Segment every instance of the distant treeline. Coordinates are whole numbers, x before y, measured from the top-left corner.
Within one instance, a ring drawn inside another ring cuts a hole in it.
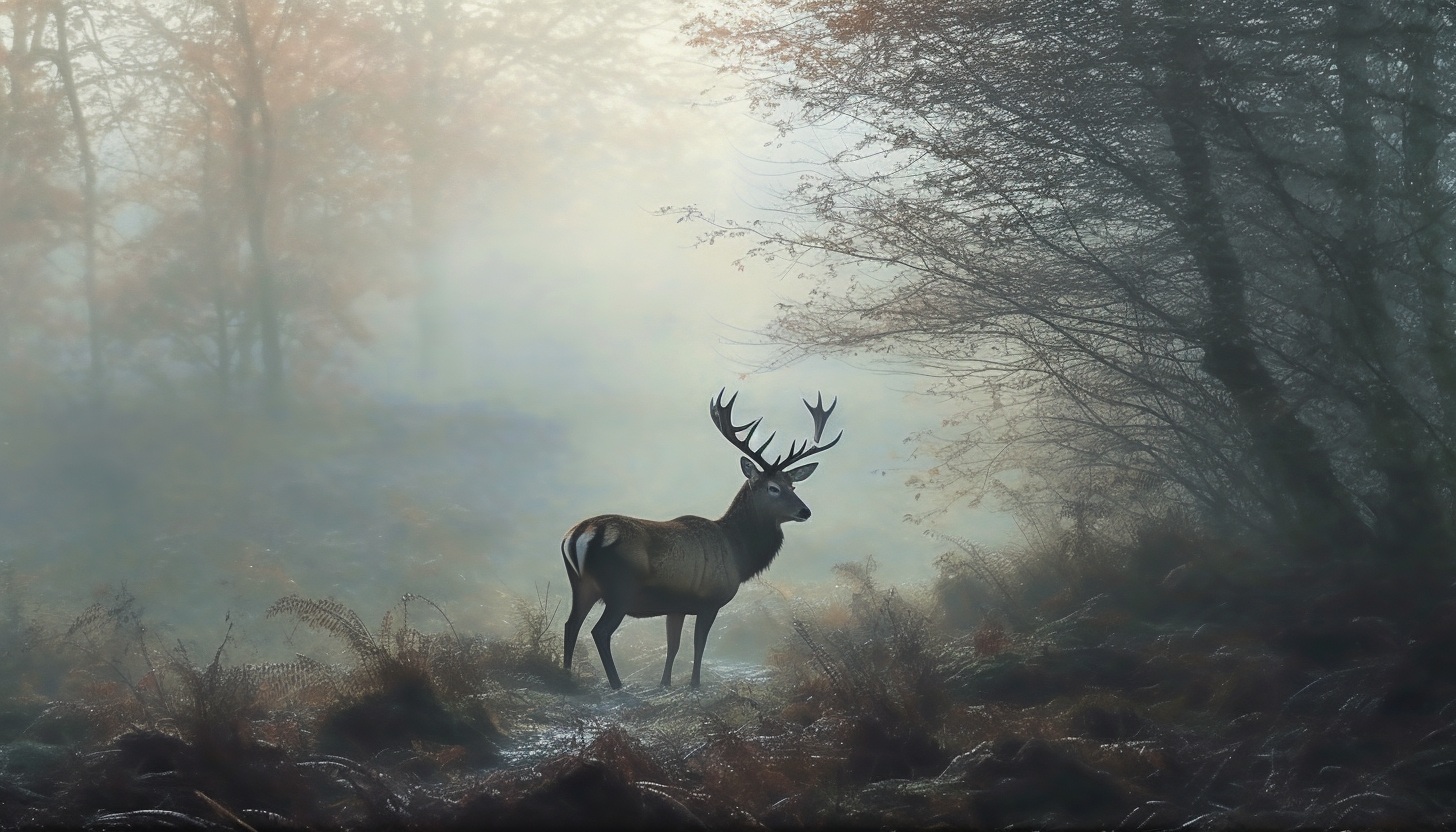
[[[631,86],[614,68],[634,54],[642,2],[415,0],[329,0],[296,4],[277,0],[19,0],[0,5],[0,397],[8,402],[56,385],[101,404],[127,380],[127,390],[183,384],[231,409],[245,404],[282,414],[291,390],[316,386],[341,343],[370,337],[355,303],[369,292],[414,299],[421,373],[439,365],[448,239],[483,196],[483,183],[518,174],[540,152],[542,132],[580,129],[590,96]]]

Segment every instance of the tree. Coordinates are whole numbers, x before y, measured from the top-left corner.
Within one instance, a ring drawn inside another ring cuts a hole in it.
[[[1272,531],[1309,558],[1380,552],[1422,571],[1450,552],[1453,399],[1448,255],[1450,174],[1445,135],[1451,97],[1450,10],[1437,4],[1273,2],[900,2],[896,0],[769,0],[737,3],[697,19],[695,37],[730,69],[748,74],[753,101],[788,133],[811,128],[848,137],[790,196],[799,221],[757,228],[767,253],[806,257],[821,269],[810,301],[787,310],[771,331],[786,343],[810,351],[882,350],[910,356],[940,373],[948,389],[964,394],[983,385],[996,401],[1017,406],[995,439],[1024,449],[1011,465],[1081,473],[1088,484],[1114,479],[1201,509],[1206,518]],[[993,453],[967,468],[969,457],[989,440],[984,434],[948,446],[950,475],[993,470],[1009,457]]]
[[[57,180],[65,134],[62,93],[46,78],[43,56],[48,7],[46,3],[15,1],[0,4],[0,77],[4,87],[0,101],[0,366],[7,370],[15,360],[22,329],[35,326],[45,292],[46,258],[64,243],[63,228],[75,205]]]
[[[87,345],[87,390],[94,406],[102,403],[105,374],[103,317],[98,274],[102,194],[92,136],[95,129],[94,58],[99,48],[90,35],[73,36],[71,18],[78,11],[74,5],[54,0],[47,2],[14,2],[0,6],[9,48],[1,48],[8,84],[6,104],[0,110],[5,176],[0,182],[8,205],[9,231],[0,231],[0,264],[4,264],[12,296],[0,328],[0,352],[8,354],[16,324],[27,316],[32,327],[46,314],[34,303],[53,291],[51,255],[69,259],[75,246]]]
[[[620,92],[624,84],[622,68],[630,64],[648,4],[635,0],[588,2],[581,0],[380,0],[375,15],[387,65],[375,112],[390,135],[400,168],[399,175],[415,282],[420,377],[429,381],[435,375],[447,341],[445,275],[448,239],[481,187],[530,157],[544,134],[574,129],[565,114],[597,94]]]
[[[286,361],[291,343],[295,371],[307,352],[333,345],[326,334],[341,329],[359,335],[348,306],[379,277],[379,251],[390,234],[362,230],[382,214],[378,166],[368,161],[367,132],[347,103],[362,97],[362,88],[378,79],[356,7],[346,3],[294,6],[262,0],[182,1],[160,8],[139,8],[142,45],[129,72],[158,80],[146,130],[158,146],[173,149],[171,157],[148,160],[152,174],[141,179],[136,199],[165,210],[139,240],[136,281],[154,288],[173,287],[140,299],[134,310],[151,309],[136,320],[180,322],[198,314],[212,321],[154,333],[164,339],[175,338],[195,360],[205,355],[194,346],[199,336],[211,342],[205,361],[217,372],[219,397],[226,402],[234,374],[248,372],[255,350],[260,360],[263,409],[277,417],[287,409]],[[247,293],[240,297],[230,276],[230,253],[239,234],[246,247]],[[177,236],[177,228],[192,228],[197,234]],[[194,290],[176,292],[191,278]]]
[[[449,241],[490,182],[531,156],[543,132],[569,126],[535,114],[539,103],[602,91],[632,39],[638,0],[609,3],[440,0],[294,4],[263,0],[180,0],[136,5],[128,26],[133,42],[118,72],[149,86],[149,96],[128,127],[154,154],[140,163],[130,198],[154,212],[145,231],[131,240],[127,327],[132,343],[216,373],[219,396],[226,401],[233,376],[247,373],[257,352],[266,410],[281,413],[290,376],[320,365],[342,340],[363,341],[370,336],[351,308],[362,293],[407,288],[417,299],[422,374],[429,375],[441,354],[446,264]],[[230,268],[239,233],[245,250],[246,302],[240,304]]]
[[[369,339],[355,302],[369,292],[416,295],[422,376],[431,376],[444,353],[447,264],[451,241],[495,185],[546,159],[551,136],[598,129],[597,105],[633,87],[625,78],[652,4],[636,0],[395,0],[296,2],[285,0],[14,0],[0,4],[6,98],[0,109],[0,301],[0,353],[24,342],[52,378],[84,363],[92,398],[99,403],[108,373],[125,386],[142,377],[171,388],[183,376],[205,375],[222,409],[230,408],[240,383],[257,383],[266,412],[282,415],[290,393],[345,355],[339,344]]]
[[[56,68],[70,113],[72,134],[82,175],[81,200],[82,287],[87,316],[89,372],[88,379],[91,398],[97,406],[102,402],[105,371],[97,270],[98,254],[99,192],[97,163],[92,147],[92,127],[83,106],[76,76],[68,20],[71,10],[65,2],[53,2],[49,9],[55,26],[54,45],[50,57]]]

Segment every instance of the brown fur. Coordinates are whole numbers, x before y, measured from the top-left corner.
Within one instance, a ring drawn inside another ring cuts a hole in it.
[[[625,616],[640,617],[667,616],[669,652],[661,683],[668,686],[685,615],[695,615],[693,687],[699,686],[702,654],[708,632],[719,609],[733,599],[742,583],[769,567],[783,543],[782,522],[807,519],[809,510],[793,491],[794,472],[777,472],[747,480],[721,518],[714,520],[689,515],[666,521],[652,521],[618,515],[601,515],[580,522],[564,537],[562,551],[572,588],[573,604],[566,626],[565,665],[569,670],[580,627],[591,607],[603,600],[607,609],[592,631],[612,688],[621,686],[610,651],[610,637]],[[582,539],[589,537],[579,573],[576,567]]]

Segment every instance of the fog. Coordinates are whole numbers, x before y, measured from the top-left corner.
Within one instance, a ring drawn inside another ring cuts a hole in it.
[[[0,4],[0,828],[823,828],[1456,828],[1456,596],[1456,356],[1451,221],[1455,6],[1430,3],[886,3],[822,0],[13,0]],[[646,526],[621,519],[723,516],[746,474],[755,484],[719,525]],[[775,437],[761,460],[733,425]],[[709,401],[735,395],[731,425]]]
[[[806,148],[773,145],[774,134],[739,103],[721,103],[733,83],[708,71],[679,39],[663,37],[655,48],[679,71],[668,74],[674,83],[643,102],[635,129],[612,130],[610,145],[583,135],[557,145],[549,163],[527,180],[483,192],[484,216],[457,230],[450,258],[448,360],[436,377],[421,381],[416,371],[409,311],[381,302],[374,319],[382,338],[360,357],[358,381],[375,392],[435,403],[484,402],[559,426],[561,441],[526,452],[506,475],[531,483],[529,512],[482,546],[480,562],[460,574],[464,581],[496,584],[529,596],[536,585],[564,586],[558,549],[561,533],[579,519],[608,512],[661,520],[687,513],[717,518],[741,483],[736,451],[718,436],[707,416],[707,402],[720,388],[739,392],[738,413],[765,417],[765,430],[779,431],[771,454],[808,435],[811,424],[800,398],[840,398],[831,424],[846,436],[799,491],[815,513],[810,522],[788,528],[784,552],[762,579],[783,587],[829,581],[832,564],[874,556],[890,581],[924,581],[945,544],[922,534],[929,527],[995,546],[1015,540],[1015,525],[994,511],[957,507],[943,516],[912,523],[939,504],[905,487],[905,479],[935,465],[911,438],[962,407],[924,396],[920,379],[879,362],[810,358],[784,363],[783,349],[758,335],[781,303],[798,301],[807,289],[797,266],[743,259],[747,241],[698,242],[711,229],[659,209],[693,205],[721,219],[743,222],[772,217],[773,196],[790,185]],[[535,457],[551,474],[519,470]]]
[[[946,544],[923,534],[930,528],[995,546],[1016,540],[1015,525],[991,508],[950,507],[905,485],[933,465],[913,438],[966,406],[924,395],[922,379],[882,360],[793,356],[761,335],[782,304],[800,302],[809,288],[800,265],[745,256],[752,239],[705,240],[712,223],[680,218],[688,205],[723,223],[781,219],[779,198],[818,149],[782,140],[750,111],[733,76],[716,74],[680,34],[685,8],[637,6],[639,24],[615,35],[623,57],[582,54],[579,73],[569,49],[538,70],[514,68],[491,112],[498,121],[479,138],[489,162],[458,175],[438,251],[441,280],[428,291],[396,278],[358,294],[340,314],[297,319],[300,335],[341,315],[358,320],[321,352],[287,363],[300,406],[273,429],[319,431],[315,412],[378,412],[386,425],[348,450],[282,460],[256,477],[231,464],[216,443],[228,424],[170,422],[191,407],[182,390],[207,374],[178,359],[181,335],[104,342],[112,400],[94,447],[62,438],[59,461],[12,466],[8,490],[14,535],[6,556],[29,603],[62,617],[123,590],[174,634],[206,643],[229,613],[257,646],[271,643],[284,631],[260,617],[270,600],[287,594],[339,598],[374,618],[406,593],[424,593],[471,627],[509,628],[512,597],[567,599],[559,539],[579,519],[606,512],[663,520],[686,513],[717,518],[741,483],[737,456],[708,421],[707,402],[721,389],[739,393],[738,411],[778,434],[770,455],[809,435],[811,422],[800,399],[838,401],[830,427],[845,436],[800,491],[815,517],[787,529],[785,550],[761,580],[786,596],[833,581],[832,565],[873,557],[889,582],[923,582]],[[48,267],[73,296],[64,308],[73,328],[24,330],[20,343],[50,375],[49,412],[77,410],[85,377],[79,247],[52,251]],[[155,323],[124,276],[136,261],[103,261],[100,278],[110,331],[143,330]],[[389,263],[386,241],[344,238],[308,257],[359,271]],[[167,207],[123,203],[110,220],[112,252],[142,240]],[[103,186],[126,181],[134,140],[123,131],[98,140]],[[267,384],[245,374],[257,357],[241,346],[237,400],[248,413]],[[430,323],[437,359],[422,371],[419,309],[425,292],[441,312]],[[419,443],[390,448],[396,417],[429,440],[429,457],[412,456]],[[479,428],[465,448],[442,423],[460,417]],[[12,442],[31,442],[17,419]],[[26,484],[44,470],[45,490]]]

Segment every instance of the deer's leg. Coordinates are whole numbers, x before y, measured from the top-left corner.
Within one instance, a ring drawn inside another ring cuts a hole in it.
[[[625,616],[625,609],[608,601],[605,611],[591,631],[611,687],[618,690],[622,685],[612,657],[610,647],[611,636],[620,625]]]
[[[580,592],[574,592],[572,607],[565,624],[564,643],[564,668],[569,671],[572,665],[573,656],[580,629],[592,605],[591,601],[584,601]]]
[[[666,661],[661,682],[661,686],[670,688],[672,667],[680,646],[681,634],[685,619],[685,614],[670,614],[666,616],[667,640],[667,650]]]
[[[569,671],[572,664],[573,656],[579,635],[579,631],[590,610],[599,599],[598,594],[589,589],[589,582],[577,577],[568,566],[568,576],[571,582],[572,596],[572,607],[565,624],[564,643],[564,668]]]
[[[695,619],[694,638],[694,660],[691,681],[691,687],[696,688],[700,687],[701,662],[709,632],[719,611],[714,609],[698,614]]]

